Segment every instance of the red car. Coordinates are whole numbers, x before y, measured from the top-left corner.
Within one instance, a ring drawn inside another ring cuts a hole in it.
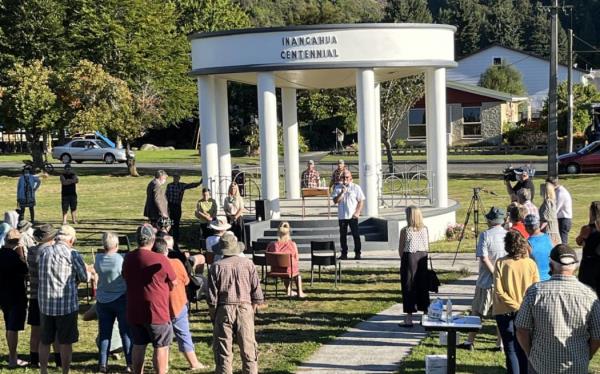
[[[565,154],[559,156],[559,171],[562,173],[574,174],[582,172],[600,172],[600,141],[596,141],[589,144],[576,152]]]

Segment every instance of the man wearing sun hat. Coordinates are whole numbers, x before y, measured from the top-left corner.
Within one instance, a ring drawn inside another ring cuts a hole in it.
[[[211,319],[213,323],[213,348],[216,366],[215,373],[219,374],[232,373],[233,346],[234,336],[240,348],[243,373],[254,374],[258,373],[258,354],[254,326],[254,314],[258,305],[263,303],[263,295],[260,284],[260,279],[253,263],[250,259],[238,256],[243,252],[244,247],[231,232],[226,232],[219,241],[219,246],[224,258],[211,266],[209,273],[207,302]]]
[[[600,302],[596,294],[591,288],[580,282],[574,274],[577,269],[578,257],[575,251],[567,245],[559,244],[552,249],[549,259],[552,275],[549,280],[533,284],[527,291],[515,322],[517,339],[528,357],[530,373],[588,373],[589,362],[600,346]]]
[[[476,253],[479,263],[479,273],[476,283],[475,294],[472,303],[471,314],[482,317],[486,317],[491,315],[493,303],[493,278],[495,262],[506,255],[504,239],[507,232],[502,226],[505,220],[505,211],[498,207],[492,207],[489,212],[485,215],[489,228],[480,234],[477,243]],[[477,334],[473,332],[468,335],[467,341],[459,345],[459,348],[472,350],[474,347],[474,341]],[[499,347],[501,341],[498,335],[497,340],[497,346]]]
[[[30,345],[30,364],[36,368],[39,364],[39,353],[38,353],[40,337],[40,312],[38,300],[38,265],[39,253],[45,248],[53,245],[56,231],[50,224],[41,224],[34,229],[33,238],[38,244],[28,249],[27,261],[29,269],[29,302],[27,316],[27,323],[31,326]],[[60,366],[60,355],[55,348],[54,359],[58,366]]]

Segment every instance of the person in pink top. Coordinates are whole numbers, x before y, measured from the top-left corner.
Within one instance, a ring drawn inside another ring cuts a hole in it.
[[[290,226],[288,222],[282,222],[278,229],[278,240],[269,244],[266,250],[267,252],[280,253],[287,253],[291,254],[291,266],[293,276],[298,275],[296,278],[297,294],[292,291],[290,282],[286,281],[286,287],[288,295],[293,296],[297,296],[301,298],[307,297],[306,296],[302,289],[302,282],[301,277],[299,274],[299,269],[298,260],[299,258],[297,246],[291,239],[290,232]],[[279,269],[275,267],[272,267],[272,271],[281,272],[285,272],[287,269]]]

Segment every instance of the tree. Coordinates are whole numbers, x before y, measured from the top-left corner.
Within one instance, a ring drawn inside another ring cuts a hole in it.
[[[483,28],[484,14],[482,6],[475,0],[450,0],[445,7],[440,10],[440,22],[457,26],[457,31],[455,37],[455,48],[457,57],[462,57],[473,53],[479,50],[482,42],[481,37]]]
[[[517,95],[526,95],[527,92],[524,85],[521,75],[519,71],[503,62],[502,64],[490,66],[480,77],[479,86],[486,88]]]
[[[40,169],[43,165],[43,143],[41,138],[55,128],[59,113],[56,95],[51,86],[53,70],[44,66],[41,60],[35,60],[27,64],[23,64],[19,62],[14,63],[12,68],[8,70],[4,79],[5,83],[0,89],[0,119],[8,131],[24,130],[32,153],[33,162],[36,169]]]
[[[424,96],[424,74],[420,74],[386,82],[381,87],[381,130],[382,139],[386,152],[389,172],[394,173],[392,147],[391,141],[395,136],[403,118],[409,110],[418,100]]]
[[[485,33],[488,45],[496,43],[502,46],[510,48],[521,49],[523,44],[523,31],[522,26],[519,22],[520,18],[515,8],[512,0],[491,0],[487,8],[487,21],[484,25]]]
[[[573,133],[582,133],[591,122],[590,110],[591,104],[600,102],[600,91],[592,84],[585,85],[581,84],[573,84]],[[567,82],[562,82],[558,87],[557,96],[558,94],[558,111],[557,116],[559,127],[559,133],[562,137],[567,134],[568,96],[568,86]],[[547,130],[548,118],[548,103],[546,99],[541,115],[542,122]]]
[[[385,15],[384,20],[387,22],[409,22],[409,20],[418,20],[418,22],[427,23],[431,23],[433,19],[426,0],[389,0],[385,9]]]
[[[247,28],[251,26],[250,19],[244,10],[237,4],[233,3],[229,0],[175,0],[175,3],[178,15],[178,28],[182,34],[187,34],[191,32],[209,32],[233,29]]]

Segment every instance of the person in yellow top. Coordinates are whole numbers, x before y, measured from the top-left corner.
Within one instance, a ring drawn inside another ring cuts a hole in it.
[[[211,196],[210,190],[206,188],[203,188],[202,193],[202,198],[197,202],[197,206],[195,212],[195,216],[200,220],[201,234],[203,239],[205,239],[212,234],[212,230],[209,229],[209,224],[216,218],[217,214],[217,203]]]
[[[494,278],[494,290],[493,311],[503,343],[506,360],[507,373],[527,373],[528,363],[525,353],[517,341],[516,336],[516,331],[514,323],[527,289],[533,284],[539,282],[540,279],[536,263],[528,256],[529,245],[526,239],[517,231],[512,230],[505,235],[505,251],[509,254],[498,260],[495,265]]]

